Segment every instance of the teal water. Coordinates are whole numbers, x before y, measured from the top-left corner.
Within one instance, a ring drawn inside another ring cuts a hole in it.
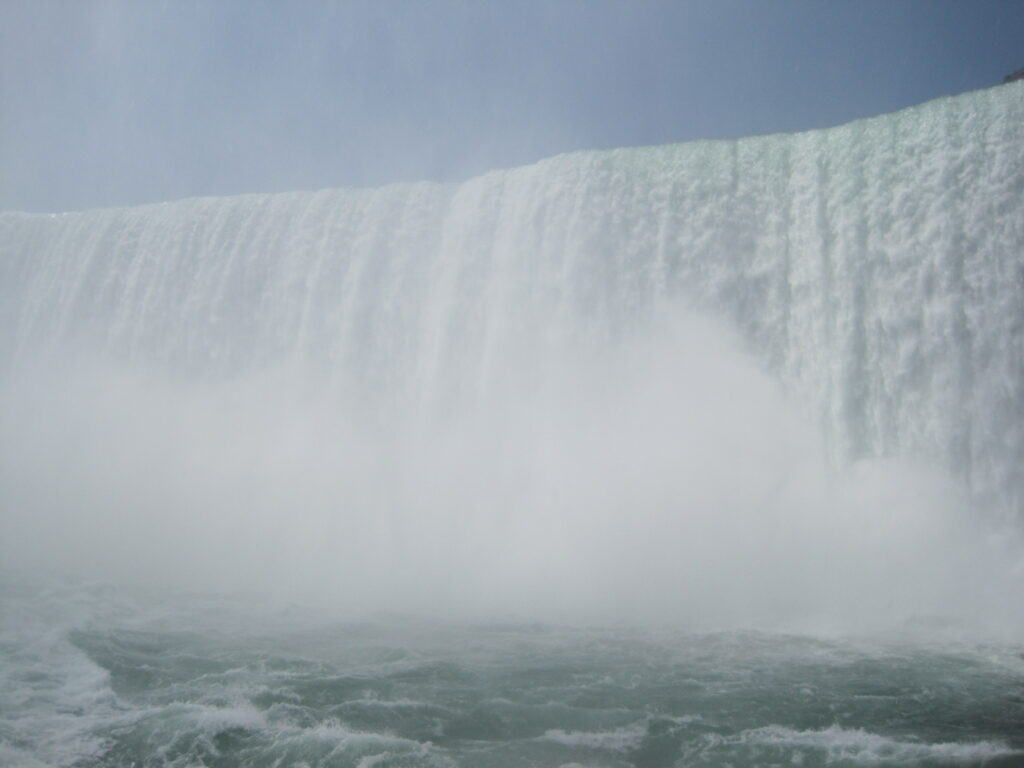
[[[5,589],[0,724],[4,765],[59,765],[95,768],[282,766],[637,766],[1004,766],[1024,765],[1024,661],[1020,646],[966,642],[946,626],[904,637],[842,639],[760,632],[691,633],[681,629],[573,627],[544,624],[442,622],[393,617],[347,622],[326,622],[296,608],[241,608],[246,602],[177,597],[174,602],[130,601],[101,587],[17,587]]]

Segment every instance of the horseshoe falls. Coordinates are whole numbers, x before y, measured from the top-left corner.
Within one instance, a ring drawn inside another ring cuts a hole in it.
[[[316,370],[334,382],[373,390],[405,403],[481,398],[516,375],[513,363],[537,363],[548,377],[566,349],[608,343],[671,299],[717,314],[738,331],[745,349],[801,403],[824,431],[829,452],[840,462],[883,456],[917,456],[949,471],[981,496],[1020,516],[1024,478],[1024,360],[1022,332],[1024,297],[1024,171],[1020,88],[994,88],[826,131],[740,140],[572,154],[450,186],[428,184],[212,199],[49,216],[5,214],[2,220],[3,360],[8,371],[35,352],[60,346],[171,372],[237,376],[277,366]]]
[[[127,208],[53,214],[0,213],[0,555],[3,559],[0,757],[24,765],[1002,765],[1019,764],[1024,500],[1024,84],[1009,84],[822,131],[570,154],[464,181],[185,200]]]

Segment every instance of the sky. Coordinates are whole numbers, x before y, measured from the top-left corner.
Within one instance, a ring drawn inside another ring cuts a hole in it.
[[[459,180],[495,168],[525,164],[562,152],[813,129],[895,110],[948,94],[997,85],[1008,73],[1024,66],[1024,0],[438,0],[296,0],[0,0],[0,210],[58,211],[143,203],[193,196],[373,185],[410,180]]]

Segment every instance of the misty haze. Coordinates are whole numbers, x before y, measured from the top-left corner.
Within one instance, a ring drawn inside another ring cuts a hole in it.
[[[995,2],[393,2],[11,2],[0,3],[0,765],[35,767],[301,767],[1024,766],[1024,80],[1024,5]]]

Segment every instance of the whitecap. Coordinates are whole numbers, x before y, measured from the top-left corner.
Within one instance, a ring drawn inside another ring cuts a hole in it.
[[[626,727],[604,731],[567,731],[556,729],[547,731],[540,739],[572,747],[577,747],[624,752],[637,748],[643,740],[647,733],[647,727],[645,723],[639,723]]]
[[[861,729],[848,729],[835,725],[819,730],[796,730],[777,725],[744,731],[736,740],[741,744],[801,748],[825,752],[827,762],[847,761],[862,765],[876,765],[886,763],[913,764],[924,761],[952,764],[972,762],[1023,754],[999,741],[950,742],[933,743],[911,740],[899,740]]]

